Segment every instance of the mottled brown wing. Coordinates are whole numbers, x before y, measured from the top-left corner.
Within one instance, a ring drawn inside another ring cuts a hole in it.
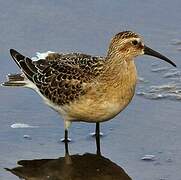
[[[38,71],[33,76],[33,81],[39,89],[43,95],[54,103],[61,105],[67,104],[77,99],[82,95],[86,93],[87,90],[85,84],[89,83],[95,79],[99,75],[101,70],[104,63],[104,58],[94,57],[87,55],[75,53],[71,54],[62,55],[64,54],[58,54],[53,58],[44,60],[40,60],[33,62]]]
[[[57,105],[62,105],[66,104],[75,100],[82,95],[86,93],[87,89],[85,85],[95,80],[95,79],[100,73],[102,69],[104,62],[104,58],[99,57],[95,57],[88,55],[76,53],[66,54],[56,54],[58,53],[49,54],[46,59],[41,59],[37,61],[33,61],[29,58],[24,56],[12,48],[10,51],[11,55],[26,77],[36,85],[41,93],[47,98],[54,103],[59,104]]]

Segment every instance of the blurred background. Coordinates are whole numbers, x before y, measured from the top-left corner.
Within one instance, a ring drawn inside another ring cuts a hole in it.
[[[134,31],[142,35],[147,45],[170,58],[177,64],[178,68],[174,69],[170,65],[153,58],[145,56],[137,58],[136,62],[139,76],[139,80],[137,88],[137,92],[131,104],[124,111],[111,121],[102,124],[101,129],[104,134],[101,140],[102,154],[123,168],[132,179],[138,180],[180,180],[181,174],[180,170],[181,164],[181,135],[180,131],[181,127],[181,85],[180,81],[181,53],[181,0],[158,0],[147,1],[139,0],[135,1],[125,0],[120,1],[116,0],[112,1],[108,0],[75,0],[60,1],[58,0],[33,0],[29,1],[15,0],[10,0],[4,1],[0,0],[0,82],[4,81],[7,73],[18,72],[18,68],[9,55],[9,49],[13,48],[27,56],[31,57],[36,55],[36,52],[44,52],[49,50],[57,52],[83,52],[88,54],[105,56],[110,39],[115,33],[126,30]],[[9,168],[16,166],[16,162],[21,159],[25,159],[56,158],[64,155],[64,145],[59,141],[63,136],[63,122],[59,115],[44,104],[39,96],[34,92],[30,90],[18,88],[13,89],[9,88],[0,87],[0,179],[5,180],[16,180],[17,178],[4,170],[5,166]],[[70,135],[73,141],[70,144],[70,150],[71,154],[82,154],[86,152],[95,153],[95,140],[88,135],[94,131],[94,124],[74,123],[70,130]],[[28,128],[18,128],[17,123],[26,124]],[[153,155],[149,160],[144,160],[145,155]]]

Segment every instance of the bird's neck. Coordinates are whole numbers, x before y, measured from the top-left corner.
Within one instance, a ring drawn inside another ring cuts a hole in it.
[[[105,82],[105,83],[109,81],[109,82],[114,83],[118,83],[118,82],[122,83],[124,81],[128,81],[132,79],[135,79],[137,75],[136,71],[136,67],[133,59],[128,59],[124,57],[118,56],[114,56],[110,57],[108,56],[106,61],[105,64],[103,72],[101,76],[101,80]]]
[[[122,59],[118,61],[117,59],[113,59],[109,60],[109,58],[105,64],[104,70],[99,77],[97,85],[97,92],[99,92],[100,102],[102,98],[104,102],[108,102],[110,103],[117,104],[118,105],[120,109],[126,107],[131,100],[135,92],[135,90],[137,79],[136,67],[133,60],[131,60],[125,59],[127,60]]]

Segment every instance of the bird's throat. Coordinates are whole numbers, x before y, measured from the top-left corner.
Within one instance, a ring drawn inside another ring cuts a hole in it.
[[[137,76],[136,67],[134,61],[135,60],[128,60],[121,59],[123,60],[118,59],[114,60],[115,59],[111,59],[106,62],[104,71],[103,72],[100,76],[100,81],[102,81],[102,83],[109,83],[109,84],[114,86],[120,84],[127,84],[128,82],[131,84],[135,84]]]

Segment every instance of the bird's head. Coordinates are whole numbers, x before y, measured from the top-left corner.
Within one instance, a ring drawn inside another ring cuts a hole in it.
[[[124,31],[117,34],[112,38],[109,48],[108,55],[113,56],[120,56],[121,60],[123,58],[128,60],[140,55],[148,55],[156,57],[169,63],[175,67],[176,67],[175,63],[174,63],[169,59],[161,54],[150,48],[145,45],[142,37],[135,33],[130,31]]]

